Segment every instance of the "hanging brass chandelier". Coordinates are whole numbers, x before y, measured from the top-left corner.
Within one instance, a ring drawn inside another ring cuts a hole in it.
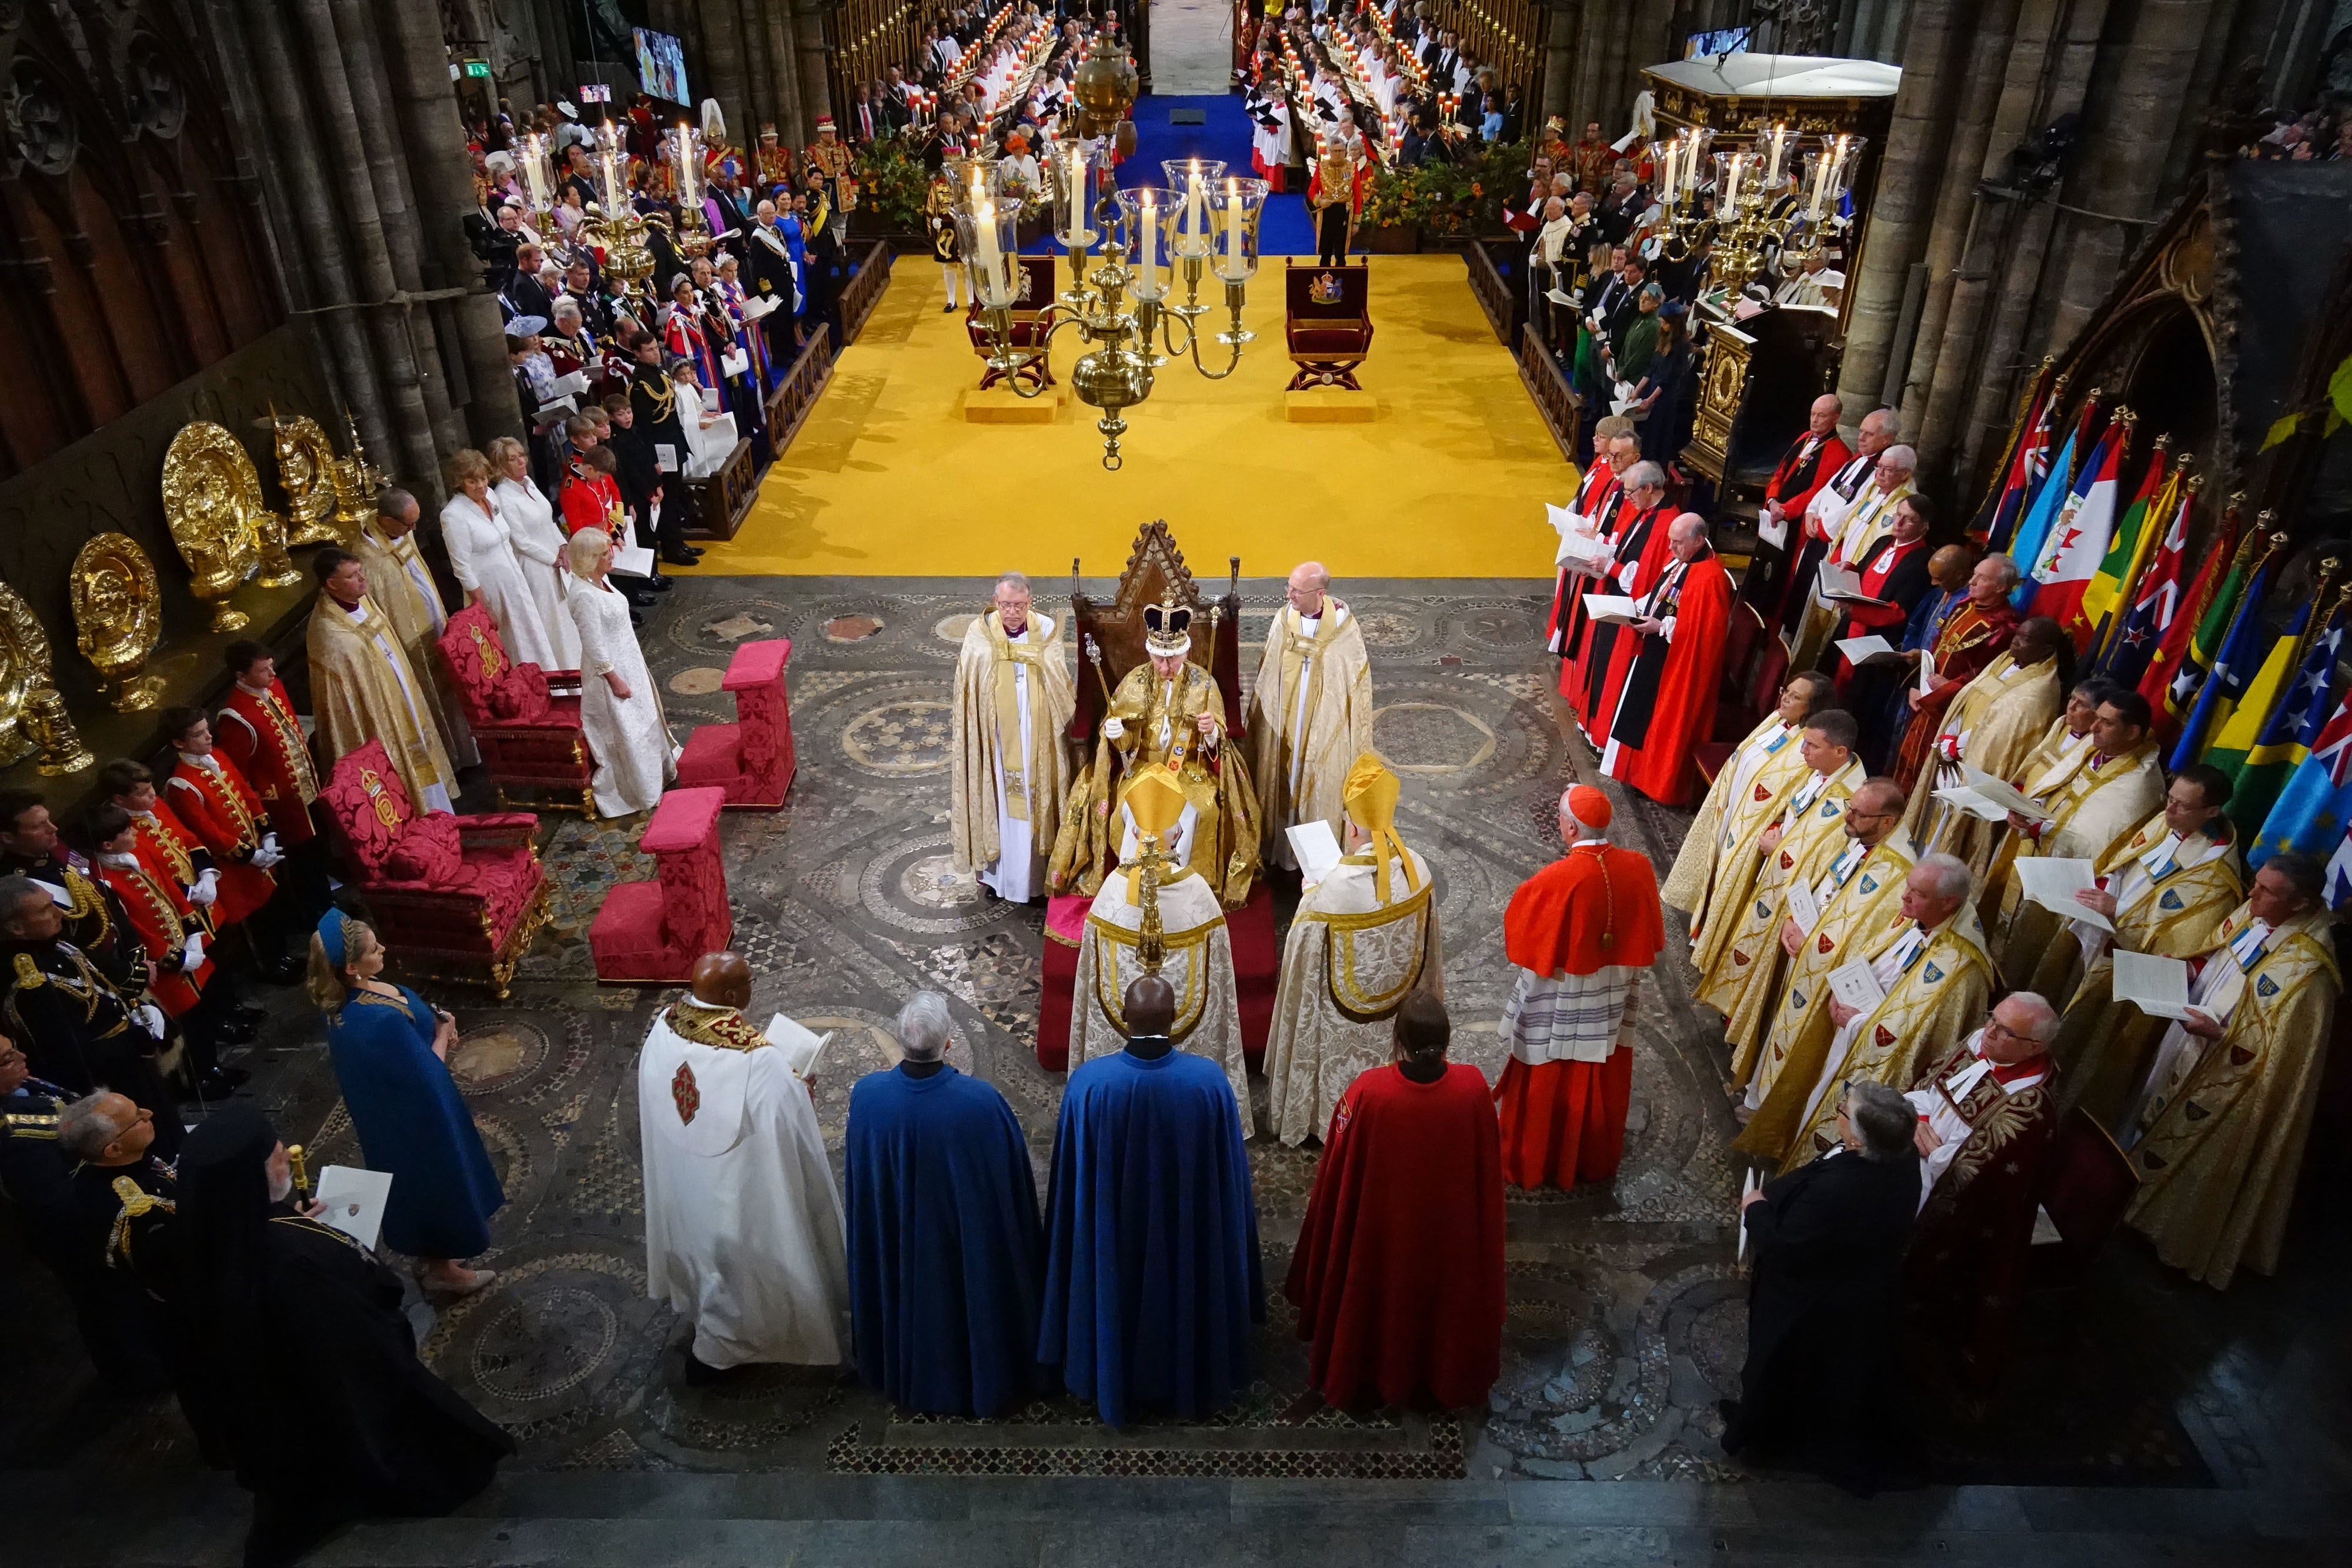
[[[1778,124],[1748,141],[1716,148],[1714,131],[1696,126],[1649,144],[1664,226],[1661,246],[1665,258],[1677,263],[1711,243],[1710,278],[1729,298],[1777,256],[1785,267],[1835,242],[1852,224],[1846,207],[1866,141],[1848,134],[1804,138]]]

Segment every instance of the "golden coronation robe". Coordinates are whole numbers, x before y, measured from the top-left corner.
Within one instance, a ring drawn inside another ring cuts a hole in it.
[[[415,530],[395,539],[383,535],[379,520],[371,518],[363,524],[352,542],[352,550],[361,560],[367,582],[367,597],[388,617],[433,709],[435,723],[447,754],[461,768],[478,762],[478,751],[463,707],[435,649],[448,618],[436,585],[418,549]]]
[[[389,617],[367,596],[349,612],[321,591],[306,632],[314,715],[331,758],[337,758],[381,737],[415,811],[450,810],[456,772],[435,725],[427,682],[415,670]]]
[[[2066,917],[2026,900],[2013,866],[2018,858],[2045,857],[2100,861],[2162,803],[2167,784],[2151,740],[2131,752],[2101,760],[2091,745],[2067,749],[2056,762],[2025,777],[2021,789],[2052,815],[2037,841],[2012,831],[1997,856],[1982,905],[1993,916],[1993,941],[2004,984],[2011,989],[2029,988],[2036,972],[2054,963],[2062,976],[2071,965],[2079,946]]]
[[[1932,789],[1963,784],[1962,764],[2008,780],[2042,737],[2063,705],[2055,657],[2031,666],[2019,666],[2012,653],[2004,652],[1965,688],[1951,706],[1933,744],[1917,788],[1910,795],[1901,829],[1924,853],[1944,850],[1960,857],[1980,879],[1991,862],[1997,827],[1934,799]],[[1958,750],[1958,761],[1947,758],[1948,743]]]
[[[1217,896],[1205,881],[1189,871],[1157,889],[1165,954],[1160,972],[1177,994],[1177,1017],[1170,1033],[1180,1048],[1220,1064],[1241,1108],[1244,1138],[1254,1131],[1229,932]],[[1068,1066],[1073,1072],[1086,1061],[1122,1051],[1129,1037],[1122,1009],[1127,988],[1144,973],[1138,949],[1143,907],[1129,894],[1132,868],[1120,866],[1107,875],[1090,908],[1077,956],[1068,1044]]]
[[[1818,1015],[1826,1018],[1829,974],[1862,952],[1879,932],[1898,920],[1903,884],[1915,862],[1910,845],[1899,831],[1888,833],[1879,845],[1866,849],[1851,840],[1822,863],[1811,884],[1821,915],[1795,956],[1790,960],[1760,1050],[1734,1059],[1734,1082],[1746,1085],[1746,1103],[1751,1112],[1762,1106],[1811,1021]]]
[[[1342,785],[1358,758],[1373,749],[1373,702],[1367,655],[1358,622],[1344,603],[1327,594],[1323,615],[1307,619],[1286,603],[1278,611],[1268,632],[1247,718],[1266,861],[1289,870],[1297,867],[1286,829],[1318,819],[1329,824],[1336,838],[1343,832]]]
[[[1709,946],[1719,956],[1700,976],[1696,997],[1726,1015],[1726,1039],[1738,1059],[1751,1060],[1768,1026],[1784,956],[1778,936],[1787,916],[1786,890],[1791,881],[1810,882],[1820,873],[1815,859],[1825,848],[1832,856],[1844,844],[1843,816],[1845,803],[1868,775],[1858,758],[1851,758],[1836,773],[1823,777],[1808,769],[1776,820],[1783,834],[1772,852],[1763,858],[1744,904],[1724,914],[1731,927],[1728,942]]]
[[[1809,1162],[1835,1144],[1836,1087],[1843,1082],[1866,1079],[1906,1089],[1982,1022],[1993,976],[1975,907],[1965,904],[1932,931],[1901,918],[1859,946],[1853,956],[1870,962],[1885,993],[1880,1002],[1842,1029],[1834,1025],[1826,1004],[1810,1017],[1774,1086],[1733,1146],[1785,1172]]]
[[[1024,903],[1045,891],[1045,873],[1067,791],[1070,768],[1064,739],[1076,700],[1060,627],[1053,618],[1032,612],[1020,638],[1009,637],[992,608],[968,626],[960,652],[951,706],[951,841],[956,870],[973,873],[1006,900]]]
[[[1692,916],[1694,928],[1706,905],[1725,846],[1726,815],[1746,796],[1749,786],[1769,767],[1779,775],[1803,765],[1798,747],[1801,728],[1784,724],[1776,714],[1769,716],[1744,737],[1711,781],[1660,891],[1662,902]]]
[[[2242,904],[2221,925],[2192,995],[2192,1004],[2222,1009],[2221,991],[2236,991],[2221,1039],[2203,1042],[2174,1025],[2160,1048],[2140,1125],[2146,1130],[2128,1152],[2142,1181],[2126,1216],[2129,1224],[2153,1239],[2159,1259],[2221,1290],[2242,1262],[2263,1273],[2274,1273],[2318,1097],[2340,981],[2324,909],[2261,934]]]
[[[2029,988],[2053,1000],[2068,995],[2050,1053],[2062,1068],[2060,1092],[2067,1109],[2079,1104],[2112,1132],[2166,1030],[2166,1023],[2113,998],[2113,948],[2188,960],[2208,951],[2221,922],[2242,898],[2243,871],[2235,842],[2197,836],[2185,841],[2171,832],[2159,810],[2125,843],[2113,848],[2095,867],[2105,889],[2117,898],[2114,936],[2084,922],[2070,922],[2080,945],[2075,955],[2054,954],[2036,969]],[[2087,958],[2078,986],[2063,985],[2074,956]]]
[[[1048,873],[1049,889],[1058,894],[1098,892],[1117,857],[1118,779],[1139,765],[1162,761],[1179,774],[1196,824],[1185,832],[1189,866],[1202,876],[1227,909],[1246,904],[1261,863],[1257,805],[1247,765],[1223,728],[1224,704],[1211,672],[1188,661],[1174,682],[1160,681],[1148,661],[1129,671],[1116,689],[1107,717],[1119,718],[1125,730],[1117,741],[1099,734],[1094,757],[1070,785]],[[1200,735],[1196,719],[1205,713],[1219,724],[1213,739]]]
[[[1369,850],[1347,856],[1302,897],[1286,940],[1265,1057],[1272,1131],[1282,1143],[1295,1146],[1324,1134],[1339,1100],[1360,1072],[1387,1064],[1393,1053],[1393,1016],[1405,997],[1419,985],[1443,997],[1437,914],[1426,862],[1409,849],[1416,885],[1409,892],[1402,866],[1389,866],[1389,902],[1382,904],[1374,853]]]
[[[1798,754],[1800,739],[1795,734],[1752,775],[1740,794],[1727,801],[1717,837],[1717,852],[1699,906],[1688,921],[1692,965],[1701,974],[1708,973],[1720,962],[1764,867],[1761,837],[1780,816],[1790,798],[1817,775],[1799,758],[1792,764],[1783,764],[1780,758]]]

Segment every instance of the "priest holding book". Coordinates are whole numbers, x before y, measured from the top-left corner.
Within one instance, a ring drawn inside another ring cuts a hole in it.
[[[1640,617],[1626,630],[1640,640],[1608,727],[1601,768],[1660,804],[1680,807],[1691,798],[1696,778],[1693,749],[1711,737],[1721,675],[1722,654],[1729,632],[1733,587],[1728,573],[1712,550],[1706,521],[1696,513],[1684,513],[1669,528],[1671,563],[1642,601]]]

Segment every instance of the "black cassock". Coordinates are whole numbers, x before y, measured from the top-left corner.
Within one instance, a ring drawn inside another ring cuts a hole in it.
[[[1915,1154],[1880,1164],[1841,1149],[1764,1185],[1764,1199],[1745,1210],[1751,1278],[1748,1350],[1739,1404],[1722,1441],[1727,1452],[1783,1455],[1853,1490],[1870,1492],[1902,1447],[1896,1438],[1904,1393],[1898,1375],[1898,1281],[1901,1260],[1919,1202],[1920,1171]]]
[[[354,1518],[443,1514],[485,1489],[513,1441],[420,1362],[397,1276],[341,1232],[268,1206],[263,1166],[278,1139],[257,1111],[234,1105],[210,1117],[192,1134],[180,1168],[181,1207],[174,1231],[183,1253],[171,1306],[182,1328],[214,1351],[188,1371],[182,1401],[212,1463],[229,1465],[257,1500],[247,1565],[290,1563],[327,1531]]]

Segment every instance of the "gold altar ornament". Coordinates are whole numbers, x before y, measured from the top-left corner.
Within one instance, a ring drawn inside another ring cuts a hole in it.
[[[82,744],[51,678],[51,652],[46,633],[28,605],[13,589],[0,582],[0,767],[12,766],[37,748],[42,775],[55,776],[89,768],[96,759]]]
[[[317,422],[302,414],[278,415],[273,409],[268,422],[273,439],[278,480],[287,501],[287,544],[293,548],[345,542],[345,537],[337,525],[341,517],[337,479],[338,463],[331,444]]]
[[[161,677],[140,674],[159,641],[161,625],[160,591],[155,570],[142,548],[124,533],[106,532],[89,539],[78,553],[69,570],[69,599],[79,651],[100,672],[105,698],[118,712],[142,711],[155,706],[164,683]]]
[[[376,515],[377,498],[389,484],[389,477],[368,459],[354,418],[347,413],[346,421],[351,447],[350,456],[335,460],[332,476],[337,499],[337,521],[347,537],[356,537],[358,530]]]
[[[249,618],[227,604],[227,597],[255,571],[258,559],[257,518],[262,510],[257,473],[241,444],[221,425],[198,420],[184,426],[173,439],[164,459],[162,485],[164,513],[173,541],[193,574],[189,588],[194,597],[214,601],[211,632],[228,633],[245,628]]]

